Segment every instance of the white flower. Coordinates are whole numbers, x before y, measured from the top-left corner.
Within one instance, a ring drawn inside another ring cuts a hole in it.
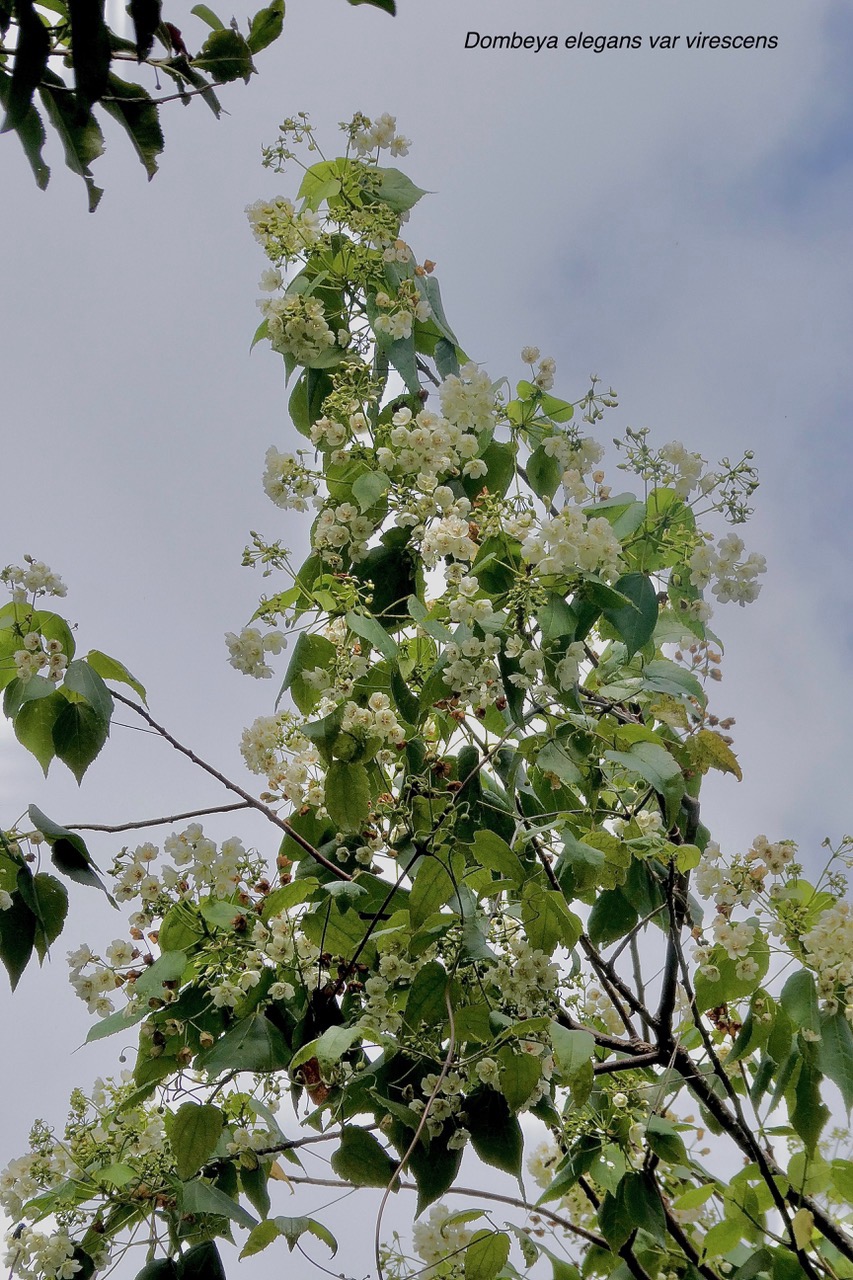
[[[275,631],[263,635],[257,628],[249,627],[243,629],[239,636],[234,633],[226,633],[225,640],[230,654],[229,661],[234,668],[256,678],[270,678],[274,672],[263,660],[266,653],[278,653],[284,647],[285,639],[282,633]]]
[[[13,904],[12,896],[5,890],[0,890],[0,911],[5,911],[10,909]]]

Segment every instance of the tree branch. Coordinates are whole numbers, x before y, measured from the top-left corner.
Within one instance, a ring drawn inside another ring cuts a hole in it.
[[[244,800],[233,804],[196,810],[168,816],[116,825],[90,824],[67,824],[67,829],[74,831],[94,831],[114,834],[130,830],[142,829],[159,825],[169,825],[189,819],[209,815],[236,811],[251,807],[248,801]]]
[[[135,712],[168,743],[229,790],[240,796],[247,806],[253,808],[264,815],[269,821],[281,829],[313,859],[340,880],[350,881],[354,878],[326,858],[317,850],[284,819],[280,818],[278,814],[224,775],[179,741],[154,719],[143,707],[112,689],[112,696]]]

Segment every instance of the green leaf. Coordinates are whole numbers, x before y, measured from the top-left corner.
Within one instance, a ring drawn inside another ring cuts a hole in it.
[[[591,941],[597,946],[606,946],[622,938],[637,922],[639,913],[619,888],[603,891],[596,899],[588,920],[588,931]]]
[[[244,1246],[239,1255],[240,1260],[258,1253],[265,1249],[283,1234],[275,1220],[269,1219],[263,1221],[252,1230]]]
[[[195,1245],[180,1257],[180,1280],[226,1280],[225,1271],[219,1253],[213,1241],[208,1240]],[[241,1225],[248,1225],[245,1221]]]
[[[495,833],[488,830],[480,830],[475,833],[474,842],[474,857],[479,864],[497,873],[503,878],[511,880],[517,887],[525,879],[525,869],[517,854],[512,850],[508,843]]]
[[[553,740],[546,743],[537,754],[535,763],[537,768],[550,778],[554,778],[559,782],[570,786],[581,782],[581,773],[578,767],[571,758],[566,748],[560,741]]]
[[[402,213],[411,209],[426,192],[422,189],[416,186],[406,174],[393,168],[379,168],[380,182],[378,193],[378,198],[395,212]]]
[[[39,93],[48,115],[62,142],[66,166],[73,172],[82,177],[86,185],[90,212],[95,211],[103,192],[95,185],[89,165],[103,153],[104,143],[102,132],[94,116],[90,113],[81,118],[63,80],[47,68],[42,77]]]
[[[66,0],[71,26],[71,51],[75,80],[75,90],[78,104],[86,113],[91,105],[101,99],[107,89],[112,55],[109,32],[104,20],[104,0]]]
[[[504,1046],[496,1056],[501,1067],[500,1082],[500,1090],[506,1099],[511,1111],[517,1112],[525,1105],[539,1082],[541,1074],[539,1058],[527,1053],[517,1053],[509,1046]]]
[[[46,776],[49,766],[55,755],[53,732],[57,719],[68,704],[62,694],[56,692],[49,697],[26,702],[15,717],[14,732],[20,743],[36,757]]]
[[[433,1137],[426,1148],[419,1143],[408,1159],[408,1167],[414,1178],[418,1188],[417,1214],[422,1213],[425,1208],[446,1193],[456,1180],[463,1152],[448,1147],[449,1135],[446,1130]],[[410,1131],[406,1130],[405,1146],[408,1146],[411,1136]]]
[[[217,1144],[224,1125],[224,1116],[220,1109],[212,1105],[186,1102],[177,1111],[168,1130],[169,1141],[174,1155],[178,1176],[183,1182],[195,1175],[211,1156]]]
[[[28,963],[33,951],[36,929],[36,917],[24,901],[19,892],[12,892],[12,905],[5,910],[0,911],[0,959],[7,971],[12,989],[14,991]]]
[[[794,1083],[785,1093],[791,1122],[796,1132],[802,1139],[808,1152],[814,1154],[822,1131],[830,1115],[829,1108],[823,1103],[820,1089],[822,1076],[811,1052],[811,1045],[805,1045],[808,1051],[800,1054],[799,1068]]]
[[[483,1162],[517,1177],[521,1170],[523,1142],[522,1132],[516,1116],[511,1113],[506,1099],[502,1094],[491,1088],[477,1089],[467,1097],[465,1107],[472,1144],[476,1153]]]
[[[803,969],[796,972],[787,979],[779,997],[779,1002],[796,1028],[808,1030],[816,1034],[820,1032],[821,1022],[820,1009],[815,981],[811,972]]]
[[[353,763],[335,760],[327,769],[325,781],[325,803],[330,816],[337,828],[345,832],[359,832],[364,825],[370,812],[370,790],[368,774],[364,765],[358,762]]]
[[[549,505],[561,482],[563,470],[556,458],[548,454],[543,445],[539,445],[532,452],[525,468],[529,484],[538,497]]]
[[[395,528],[383,533],[380,545],[371,549],[366,556],[353,566],[352,573],[362,583],[373,583],[371,611],[386,627],[393,628],[401,624],[407,617],[407,601],[410,596],[419,594],[418,571],[409,547],[410,530]]]
[[[461,855],[423,856],[419,862],[409,902],[412,927],[416,929],[450,900],[460,882],[464,867]]]
[[[447,973],[439,961],[433,960],[419,968],[412,983],[406,1003],[404,1018],[404,1024],[414,1032],[419,1031],[422,1021],[431,1027],[438,1023],[443,1023],[446,1017],[446,1005],[445,994],[447,987]]]
[[[134,993],[138,996],[162,998],[164,983],[180,982],[187,965],[187,952],[179,951],[163,952],[153,964],[144,971],[134,984]]]
[[[60,872],[74,881],[101,889],[107,895],[109,902],[116,904],[98,875],[90,854],[83,839],[78,833],[68,830],[51,820],[34,805],[29,805],[28,816],[34,827],[44,835],[51,847],[51,860]]]
[[[337,1241],[330,1231],[321,1223],[312,1218],[306,1217],[298,1217],[278,1216],[273,1220],[279,1231],[287,1240],[291,1252],[301,1235],[308,1232],[327,1245],[333,1256],[337,1251]]]
[[[33,96],[47,65],[50,48],[50,40],[47,29],[34,8],[33,0],[16,0],[15,10],[18,23],[14,63],[10,85],[5,96],[6,115],[1,131],[19,130],[25,123],[32,104]]]
[[[271,1202],[268,1183],[270,1174],[268,1166],[264,1163],[259,1163],[257,1167],[253,1169],[241,1167],[239,1172],[240,1184],[244,1193],[254,1208],[260,1215],[262,1219],[266,1219],[271,1206]]]
[[[627,752],[609,751],[604,753],[605,759],[621,764],[627,769],[643,778],[664,797],[666,804],[666,820],[669,825],[674,821],[685,789],[685,781],[681,768],[671,754],[663,746],[653,742],[639,741],[631,744]]]
[[[238,32],[230,28],[224,28],[212,32],[206,40],[198,57],[193,60],[193,65],[205,72],[217,83],[225,83],[241,78],[247,83],[255,70],[249,46],[245,38]]]
[[[63,885],[53,876],[47,873],[39,872],[33,878],[32,885],[35,913],[41,929],[36,933],[35,944],[42,960],[49,947],[61,933],[68,912],[68,894]]]
[[[355,5],[368,4],[392,15],[396,15],[396,4],[395,0],[349,0],[350,5]]]
[[[64,685],[82,696],[103,720],[110,721],[114,708],[113,699],[101,676],[84,660],[74,660],[67,667],[64,678]]]
[[[391,483],[388,476],[383,473],[375,471],[365,471],[356,478],[352,485],[352,496],[357,502],[362,514],[369,511],[380,502],[389,489]]]
[[[92,1025],[86,1037],[85,1043],[89,1044],[119,1032],[123,1032],[149,1015],[150,1009],[144,1008],[129,1016],[125,1015],[125,1010],[121,1009]]]
[[[593,1035],[589,1032],[581,1030],[570,1030],[553,1020],[550,1024],[550,1034],[557,1064],[562,1075],[566,1081],[570,1081],[585,1067],[594,1054],[595,1042]]]
[[[301,434],[308,436],[312,425],[322,414],[324,401],[332,389],[331,377],[326,371],[307,368],[300,375],[295,384],[288,403],[288,410],[294,425]],[[308,179],[311,169],[303,180],[303,187]]]
[[[703,1243],[703,1257],[707,1259],[715,1259],[728,1253],[740,1243],[743,1235],[743,1225],[741,1220],[733,1218],[727,1218],[711,1227],[706,1234]]]
[[[340,1147],[331,1155],[331,1165],[334,1172],[341,1178],[355,1186],[369,1186],[384,1187],[388,1185],[396,1167],[396,1162],[392,1160],[373,1134],[355,1125],[346,1125],[342,1130]]]
[[[126,684],[135,691],[145,704],[147,700],[145,688],[128,670],[121,662],[97,650],[91,650],[86,656],[86,663],[103,679]]]
[[[198,17],[208,25],[213,30],[226,30],[225,25],[211,9],[206,4],[196,4],[190,11],[193,15]]]
[[[358,1025],[354,1026],[336,1026],[328,1027],[314,1043],[314,1053],[322,1070],[330,1069],[336,1066],[356,1041],[362,1037],[362,1030]]]
[[[284,0],[273,0],[269,6],[257,12],[252,19],[247,40],[248,46],[252,54],[258,53],[276,40],[282,34],[285,9]]]
[[[743,777],[742,772],[736,757],[719,733],[709,729],[701,729],[686,741],[693,767],[705,772],[710,768],[714,768],[722,772],[731,773],[741,782]]]
[[[614,589],[627,597],[631,603],[621,607],[603,609],[604,616],[616,630],[625,644],[629,658],[652,638],[658,615],[657,595],[650,579],[645,574],[634,573],[622,576],[614,585]]]
[[[204,936],[204,929],[196,909],[185,900],[177,901],[167,912],[158,930],[158,944],[162,951],[188,950]]]
[[[643,687],[648,690],[669,694],[675,697],[694,699],[703,707],[707,700],[703,687],[694,674],[668,659],[656,659],[645,664],[643,668]],[[702,730],[710,733],[728,751],[721,738],[710,731]]]
[[[687,1159],[684,1143],[673,1122],[665,1117],[654,1113],[649,1116],[646,1133],[649,1146],[656,1155],[674,1165],[686,1163]]]
[[[844,1013],[839,1011],[831,1015],[822,1016],[820,1026],[821,1039],[817,1046],[818,1065],[823,1074],[833,1081],[841,1092],[848,1115],[853,1105],[853,1032]]]
[[[476,1232],[465,1252],[464,1274],[465,1280],[494,1280],[508,1260],[510,1248],[510,1237],[504,1232],[483,1230]]]
[[[182,1184],[182,1206],[184,1214],[210,1214],[234,1220],[241,1226],[251,1228],[257,1225],[257,1220],[233,1199],[219,1188],[199,1179]],[[182,1280],[185,1272],[182,1267]]]
[[[346,615],[346,622],[351,631],[367,641],[390,661],[396,661],[399,651],[397,644],[375,618],[367,614],[363,614],[350,610]]]
[[[3,699],[3,711],[7,718],[14,720],[20,710],[27,702],[50,697],[56,690],[56,686],[53,681],[38,675],[33,675],[25,681],[15,677],[6,687]]]
[[[206,1070],[212,1078],[227,1070],[248,1071],[262,1073],[281,1070],[287,1067],[292,1055],[282,1033],[261,1012],[239,1021],[233,1026],[209,1049],[197,1057],[195,1065],[200,1069]]]
[[[605,1196],[599,1211],[599,1222],[601,1229],[612,1249],[618,1251],[635,1231],[640,1226],[662,1244],[666,1241],[666,1223],[663,1209],[653,1177],[639,1172],[626,1173],[620,1182],[615,1195],[609,1192]]]
[[[42,151],[45,141],[45,130],[40,116],[35,106],[31,104],[20,122],[16,127],[16,131],[34,175],[38,187],[43,190],[48,185],[50,170],[42,158]],[[0,104],[8,112],[12,77],[0,66]]]
[[[570,949],[576,944],[582,931],[581,921],[569,909],[562,893],[552,889],[545,889],[536,880],[529,880],[524,887],[521,904],[521,913],[528,941],[533,948],[541,950],[550,955],[558,944]]]
[[[310,714],[322,698],[322,691],[306,678],[306,673],[312,673],[319,668],[329,672],[336,660],[337,652],[334,645],[323,636],[302,631],[298,638],[286,671],[279,696],[285,691],[289,691],[298,709],[305,715]]]
[[[835,1189],[842,1198],[849,1203],[853,1202],[853,1162],[841,1158],[831,1161],[832,1181]]]
[[[57,715],[52,730],[53,744],[56,756],[68,766],[79,784],[84,774],[101,750],[108,736],[109,724],[95,709],[86,703],[76,702],[67,704]]]
[[[178,1266],[172,1258],[162,1258],[149,1261],[136,1276],[134,1280],[179,1280]]]
[[[150,180],[158,170],[157,158],[164,149],[164,139],[158,116],[158,109],[148,93],[140,85],[122,80],[111,73],[108,79],[108,95],[102,99],[102,106],[125,130]]]

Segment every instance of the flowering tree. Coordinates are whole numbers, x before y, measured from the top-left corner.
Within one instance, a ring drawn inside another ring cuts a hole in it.
[[[141,1241],[139,1280],[224,1276],[216,1241],[238,1232],[243,1257],[285,1245],[336,1252],[336,1240],[320,1216],[279,1213],[292,1188],[378,1188],[374,1249],[377,1280],[415,1276],[494,1280],[550,1265],[555,1280],[605,1276],[643,1280],[794,1280],[853,1276],[853,1241],[843,1222],[853,1189],[853,1162],[824,1136],[832,1104],[853,1102],[853,925],[837,865],[853,848],[846,838],[815,885],[805,880],[792,843],[757,837],[746,853],[725,859],[700,818],[699,787],[709,768],[741,776],[724,721],[707,709],[706,685],[721,675],[709,600],[752,602],[765,562],[714,521],[744,522],[757,483],[750,456],[712,468],[677,442],[655,450],[642,430],[616,441],[616,467],[631,477],[632,491],[612,492],[593,431],[616,399],[597,382],[574,403],[554,395],[555,362],[525,347],[526,376],[512,389],[468,361],[445,315],[432,263],[419,263],[400,231],[423,192],[380,156],[408,151],[391,117],[353,119],[342,158],[324,159],[305,116],[286,122],[264,162],[275,173],[306,158],[297,194],[251,205],[248,220],[268,259],[258,334],[286,363],[297,452],[268,451],[263,488],[278,508],[314,511],[310,556],[297,568],[282,545],[254,535],[245,560],[275,579],[246,629],[226,636],[232,667],[262,679],[292,637],[276,709],[244,730],[241,753],[263,791],[223,775],[151,715],[143,686],[116,660],[95,649],[77,658],[71,629],[45,602],[66,588],[44,564],[29,559],[1,574],[13,596],[0,614],[4,712],[46,771],[55,758],[81,776],[104,744],[116,701],[270,823],[271,849],[211,840],[196,820],[162,841],[120,849],[108,876],[115,901],[132,904],[128,938],[70,953],[72,986],[96,1018],[89,1040],[139,1029],[134,1072],[74,1093],[65,1133],[35,1124],[31,1148],[0,1176],[10,1274],[45,1279],[93,1276]],[[41,959],[62,928],[67,894],[42,859],[73,879],[104,887],[81,836],[31,807],[28,825],[4,834],[0,856],[0,953],[14,984],[34,951]],[[417,1207],[411,1239],[383,1232],[384,1208],[393,1193]]]

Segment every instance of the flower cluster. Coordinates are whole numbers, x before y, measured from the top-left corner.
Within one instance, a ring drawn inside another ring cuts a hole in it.
[[[581,510],[566,508],[556,516],[543,520],[539,528],[532,529],[522,544],[522,557],[533,565],[540,576],[573,577],[582,572],[599,573],[606,577],[615,577],[619,575],[621,546],[608,521],[602,517],[587,518]]]
[[[764,889],[767,876],[780,876],[789,868],[796,854],[796,846],[790,841],[770,842],[765,835],[759,835],[754,840],[746,856],[733,859],[730,865],[724,864],[719,846],[716,842],[710,841],[694,874],[694,886],[702,898],[713,899],[719,911],[729,912],[737,905],[748,906]]]
[[[549,1011],[553,1008],[561,978],[559,966],[544,952],[531,946],[524,937],[517,935],[509,940],[506,950],[492,971],[492,981],[501,994],[501,999],[507,1004],[515,1008],[521,1018],[533,1017]]]
[[[853,1023],[853,907],[849,901],[841,901],[821,912],[816,924],[801,938],[810,964],[815,969],[820,996],[834,1008],[838,1002],[839,988],[844,992],[843,1000],[845,1015]]]
[[[258,306],[267,323],[268,335],[273,349],[289,356],[299,363],[311,365],[336,345],[336,335],[327,323],[323,304],[319,299],[301,294],[291,294],[280,297],[259,299]]]
[[[315,244],[321,235],[318,214],[307,208],[298,213],[290,199],[278,197],[271,201],[259,200],[245,209],[255,238],[271,261],[277,264],[290,261]],[[281,283],[280,275],[277,283],[272,284],[273,289]],[[261,288],[267,288],[269,283],[262,282]]]
[[[494,427],[496,420],[496,409],[495,390],[487,373],[471,361],[461,368],[458,376],[450,375],[444,379],[439,389],[439,396],[443,414],[448,421],[461,429],[479,434]]]
[[[488,635],[482,641],[471,635],[459,643],[451,642],[443,649],[446,662],[442,675],[445,684],[457,694],[479,707],[486,707],[504,695],[496,659],[501,650],[501,642],[498,636]]]
[[[442,1275],[461,1276],[464,1271],[465,1250],[473,1235],[473,1230],[464,1220],[456,1220],[460,1215],[454,1215],[440,1202],[431,1207],[428,1214],[423,1216],[414,1224],[412,1235],[414,1248],[425,1266],[421,1273],[428,1280],[443,1262]]]
[[[24,1280],[72,1280],[82,1268],[82,1264],[74,1258],[75,1246],[67,1232],[61,1229],[45,1233],[30,1227],[23,1227],[19,1233],[8,1240],[4,1260],[5,1265],[10,1268],[10,1274],[14,1274]]]
[[[380,691],[370,695],[367,705],[362,707],[351,700],[344,705],[341,731],[363,741],[378,739],[385,744],[401,747],[405,744],[405,732],[399,723],[388,696]]]
[[[23,648],[14,652],[14,658],[17,678],[27,682],[34,674],[42,673],[47,679],[56,682],[61,679],[67,666],[68,660],[63,650],[62,642],[57,639],[45,640],[36,632],[29,632],[23,639]]]
[[[266,452],[266,465],[263,478],[264,491],[274,504],[281,508],[302,511],[308,510],[308,502],[317,494],[317,483],[306,467],[291,453],[282,453],[272,445]]]
[[[710,584],[712,592],[721,604],[734,600],[741,605],[754,601],[760,592],[761,585],[757,580],[758,576],[766,571],[766,560],[763,555],[753,552],[743,559],[744,543],[737,535],[730,533],[719,540],[716,549],[707,542],[700,544],[693,553],[690,561],[692,585],[700,589]]]
[[[359,113],[351,121],[340,126],[347,132],[356,151],[359,156],[368,156],[379,150],[388,150],[392,156],[406,156],[412,141],[397,133],[396,117],[386,113],[381,114],[375,121]]]
[[[278,654],[284,647],[285,639],[282,633],[276,630],[271,631],[264,635],[255,627],[246,627],[238,635],[232,632],[226,633],[225,640],[230,654],[229,663],[237,670],[256,678],[270,678],[273,673],[272,668],[264,660],[267,653]]]
[[[49,595],[64,597],[67,593],[67,587],[58,574],[54,573],[44,562],[36,560],[28,555],[24,555],[25,566],[11,565],[0,571],[0,579],[11,589],[13,600],[22,604],[30,596]]]
[[[377,451],[377,461],[391,474],[417,477],[420,487],[428,491],[430,479],[437,481],[439,477],[457,473],[474,458],[479,449],[478,436],[464,425],[428,410],[423,410],[414,417],[409,407],[403,407],[393,415],[388,447],[382,445]]]
[[[340,564],[340,553],[346,550],[353,561],[362,560],[367,553],[367,542],[376,527],[367,516],[361,514],[356,506],[348,501],[324,507],[314,527],[311,544],[333,567]]]
[[[553,388],[556,369],[556,361],[550,357],[541,358],[540,348],[533,346],[524,346],[520,354],[522,362],[530,365],[533,370],[533,384],[539,391],[548,392]],[[538,364],[538,368],[534,367]]]

